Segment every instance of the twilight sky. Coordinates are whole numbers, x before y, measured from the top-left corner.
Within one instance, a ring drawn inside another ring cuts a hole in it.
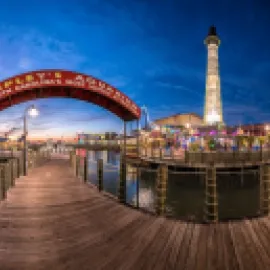
[[[28,71],[51,68],[73,70],[97,77],[113,85],[133,99],[140,106],[147,105],[151,120],[172,114],[186,112],[195,112],[202,115],[205,86],[206,50],[203,41],[211,24],[215,24],[221,40],[219,53],[222,95],[223,99],[224,119],[227,124],[251,123],[269,121],[270,113],[270,4],[268,0],[213,1],[171,0],[57,0],[2,0],[0,11],[0,80]],[[74,135],[78,131],[90,132],[121,131],[121,122],[117,117],[103,109],[90,103],[69,99],[50,98],[31,101],[15,106],[0,112],[0,133],[22,123],[21,116],[26,106],[34,103],[40,110],[40,116],[30,122],[31,136],[51,136]]]

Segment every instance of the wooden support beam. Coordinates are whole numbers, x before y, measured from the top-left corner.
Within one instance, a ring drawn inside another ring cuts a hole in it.
[[[167,189],[168,175],[168,166],[164,164],[160,164],[158,170],[156,180],[156,211],[157,215],[164,215],[166,210]]]
[[[215,163],[210,163],[206,169],[205,197],[204,218],[207,223],[213,222],[214,223],[218,222],[218,199],[217,195],[216,176],[216,168],[214,164]]]
[[[270,206],[269,202],[270,200],[269,195],[270,197],[270,164],[261,164],[260,167],[260,211],[261,215],[265,215],[269,214]]]
[[[103,168],[104,170],[103,163],[103,159],[98,159],[97,166],[97,171],[98,183],[98,187],[99,191],[103,191],[104,187],[104,177]]]

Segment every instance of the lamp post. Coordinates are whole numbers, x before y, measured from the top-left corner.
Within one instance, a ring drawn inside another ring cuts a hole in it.
[[[267,124],[265,127],[265,132],[267,145],[267,149],[269,149],[269,136],[270,126]]]
[[[24,139],[23,142],[23,175],[26,176],[27,174],[27,150],[28,152],[27,145],[27,132],[28,134],[27,127],[27,117],[28,115],[32,117],[34,117],[38,116],[39,113],[37,109],[34,105],[30,105],[32,106],[27,107],[24,114],[23,129],[24,133],[23,134]]]

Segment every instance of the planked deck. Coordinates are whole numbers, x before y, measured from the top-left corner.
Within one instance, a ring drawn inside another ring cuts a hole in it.
[[[0,203],[0,270],[20,270],[45,269],[56,270],[69,269],[92,270],[106,269],[111,270],[148,269],[161,270],[165,269],[232,270],[236,269],[251,270],[269,269],[270,261],[270,221],[268,217],[258,219],[207,225],[195,224],[158,218],[124,206],[104,196],[89,186],[82,183],[73,176],[67,160],[59,160],[55,159],[40,167],[32,170],[27,177],[18,179],[15,187],[9,191],[7,200]]]

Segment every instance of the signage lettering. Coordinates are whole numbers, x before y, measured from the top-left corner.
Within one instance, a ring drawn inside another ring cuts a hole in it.
[[[4,84],[4,88],[9,88],[13,83],[13,81],[11,80],[7,80],[9,81],[5,81]]]
[[[16,77],[15,80],[15,84],[19,84],[19,85],[23,83],[23,81],[18,77]]]
[[[62,76],[63,75],[59,72],[55,72],[55,78],[61,78]]]
[[[25,76],[25,81],[28,82],[32,82],[34,79],[33,75],[29,74]]]
[[[31,89],[38,87],[59,85],[64,86],[72,86],[87,89],[85,90],[93,91],[97,92],[114,100],[129,110],[134,114],[138,116],[140,115],[140,111],[136,104],[133,102],[125,95],[113,87],[104,82],[94,78],[93,77],[66,71],[41,71],[25,74],[6,80],[0,83],[0,96],[3,97],[8,94],[11,94],[12,92]]]

